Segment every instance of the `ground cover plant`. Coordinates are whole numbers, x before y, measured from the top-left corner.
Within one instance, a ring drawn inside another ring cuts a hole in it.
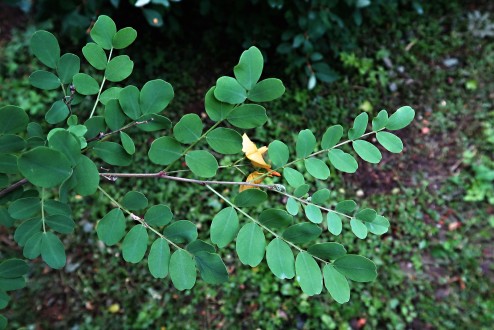
[[[170,277],[174,287],[180,291],[193,288],[198,273],[207,284],[221,284],[228,280],[228,271],[215,246],[222,249],[234,240],[236,253],[243,264],[256,268],[265,257],[272,274],[281,279],[296,278],[303,292],[310,296],[320,294],[324,285],[339,304],[350,300],[349,280],[368,283],[377,277],[376,267],[372,261],[360,255],[349,254],[343,245],[333,242],[312,243],[322,235],[322,227],[337,237],[342,232],[343,222],[361,240],[369,234],[382,235],[388,231],[390,221],[370,208],[358,208],[353,200],[340,201],[333,208],[327,206],[331,191],[322,189],[312,192],[302,172],[294,168],[300,162],[314,179],[325,180],[331,175],[326,156],[333,168],[346,173],[356,173],[358,164],[354,156],[343,149],[348,144],[361,159],[376,164],[383,158],[380,150],[364,138],[373,134],[381,146],[394,154],[403,151],[402,140],[392,133],[409,125],[416,113],[405,105],[390,115],[383,109],[372,121],[372,130],[368,133],[369,116],[365,112],[356,117],[343,142],[343,126],[333,124],[319,139],[308,129],[300,131],[296,139],[295,156],[290,156],[288,145],[278,140],[259,148],[247,136],[230,127],[246,130],[263,126],[268,119],[265,108],[259,104],[272,101],[284,95],[285,87],[278,78],[261,79],[264,63],[261,51],[254,46],[244,51],[233,71],[235,77],[221,76],[205,96],[205,110],[213,125],[205,130],[203,120],[196,114],[185,114],[173,125],[162,113],[173,99],[174,91],[169,82],[159,79],[147,81],[140,90],[135,85],[106,87],[105,82],[119,83],[131,75],[135,64],[128,56],[114,53],[131,45],[138,35],[133,28],[118,29],[110,16],[100,16],[90,31],[92,41],[81,49],[85,59],[93,68],[105,72],[100,83],[90,75],[80,72],[81,59],[72,53],[61,54],[59,43],[52,33],[42,30],[34,33],[30,41],[30,48],[37,59],[51,70],[37,70],[28,77],[31,85],[43,90],[61,89],[61,96],[44,115],[47,125],[64,125],[45,132],[40,123],[30,121],[25,109],[12,105],[0,107],[2,158],[2,197],[1,221],[4,226],[15,228],[14,239],[22,249],[23,256],[28,259],[41,258],[52,269],[62,269],[66,264],[66,251],[58,235],[73,233],[75,226],[69,201],[75,194],[81,198],[99,194],[114,206],[95,226],[98,238],[109,247],[121,242],[122,257],[127,263],[139,263],[146,255],[149,272],[155,278]],[[104,181],[115,182],[120,178],[134,178],[172,181],[204,187],[225,203],[225,207],[213,216],[207,241],[198,239],[197,225],[188,220],[173,220],[173,210],[166,204],[149,205],[147,196],[138,190],[129,191],[119,200],[104,189]],[[147,132],[162,131],[145,152],[150,162],[161,167],[157,172],[135,173],[115,170],[130,165],[139,149],[129,134],[131,127]],[[23,259],[6,259],[0,265],[1,292],[4,308],[10,299],[6,292],[22,288],[29,268]],[[285,196],[284,208],[266,208],[257,216],[247,213],[245,209],[263,205],[269,197],[266,191]],[[238,170],[246,177],[245,181],[214,181],[218,169]],[[229,165],[219,166],[217,159],[220,155],[233,155],[244,154]],[[218,191],[214,185],[239,186],[233,198]],[[84,97],[95,95],[94,106],[81,111]],[[283,183],[263,183],[266,178],[283,177]],[[180,159],[188,170],[174,168]],[[239,215],[248,220],[241,227]],[[133,222],[129,229],[125,215]],[[209,150],[197,146],[207,143]],[[2,316],[2,328],[8,320]],[[185,172],[195,177],[179,176]],[[229,126],[221,127],[227,121]]]
[[[234,245],[224,249],[223,255],[231,280],[221,287],[198,281],[194,289],[177,294],[169,280],[153,280],[145,263],[129,266],[122,260],[120,248],[97,244],[93,219],[104,217],[107,207],[87,209],[85,199],[76,199],[79,234],[62,236],[68,259],[67,266],[56,275],[37,258],[31,266],[29,287],[11,293],[12,301],[5,311],[13,328],[26,325],[50,327],[111,328],[118,324],[128,328],[168,327],[173,328],[332,328],[448,329],[468,326],[488,330],[492,322],[492,210],[487,199],[464,200],[475,181],[485,182],[486,177],[476,178],[475,165],[490,166],[488,160],[492,150],[489,129],[492,118],[492,92],[493,49],[489,38],[479,38],[470,28],[471,11],[492,12],[492,3],[463,5],[448,2],[426,5],[427,20],[403,15],[399,20],[380,29],[362,30],[361,47],[346,57],[349,71],[329,89],[318,87],[313,94],[287,81],[287,92],[280,100],[269,103],[270,119],[264,127],[253,130],[250,136],[255,142],[285,141],[293,153],[298,130],[310,127],[316,136],[322,136],[328,125],[340,124],[350,128],[359,106],[375,116],[382,106],[410,104],[418,111],[417,120],[407,130],[397,132],[406,142],[406,153],[398,156],[385,152],[377,170],[359,160],[359,170],[351,175],[332,171],[330,180],[324,183],[305,178],[313,187],[330,189],[333,200],[352,198],[364,207],[374,208],[393,222],[388,233],[361,241],[347,230],[338,237],[338,243],[357,247],[354,251],[372,258],[380,270],[377,280],[370,285],[351,282],[352,297],[349,303],[338,306],[328,294],[311,297],[301,293],[295,281],[277,280],[264,262],[254,268],[241,266],[235,255]],[[213,65],[204,57],[181,64],[178,70],[166,63],[177,63],[164,53],[138,47],[140,52],[154,58],[141,81],[131,80],[132,85],[142,86],[149,77],[159,76],[173,84],[177,92],[171,106],[183,114],[192,110],[204,119],[203,96],[220,75],[229,74],[240,51],[229,57],[232,62],[213,70],[216,74],[196,79],[198,72],[209,72]],[[2,46],[0,98],[8,104],[18,104],[20,99],[32,117],[40,121],[56,96],[52,91],[41,93],[29,87],[28,75],[40,68],[39,62],[32,61],[27,46],[35,27]],[[183,185],[172,183],[165,185],[154,184],[148,196],[150,203],[174,203],[176,218],[186,219],[189,214],[205,231],[209,226],[212,211],[217,212],[225,206],[207,194],[193,195]],[[9,230],[1,227],[2,238],[1,255],[20,255],[22,251],[9,235]],[[143,188],[147,180],[124,181],[118,178],[118,187]],[[387,84],[374,83],[369,72],[384,71]],[[153,171],[141,162],[134,171]],[[193,199],[201,199],[200,207],[188,207]],[[110,193],[121,198],[119,191],[107,186]],[[175,123],[180,117],[178,113],[169,115]],[[231,187],[223,187],[221,193],[230,194]],[[239,171],[234,180],[246,179]],[[141,59],[135,53],[132,57],[138,63]],[[142,140],[149,147],[152,140]]]

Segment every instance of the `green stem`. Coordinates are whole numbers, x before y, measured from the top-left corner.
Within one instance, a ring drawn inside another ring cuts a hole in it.
[[[305,159],[313,157],[323,153],[328,152],[336,148],[354,141],[355,140],[346,140],[330,148],[325,149],[317,151],[305,157],[299,158],[296,159],[282,166],[270,171],[278,171],[283,169],[298,162],[305,160]],[[377,131],[373,131],[363,134],[359,139],[376,133],[384,129],[384,128]],[[269,173],[268,171],[257,178],[260,179],[266,177]]]
[[[145,222],[145,220],[126,209],[102,188],[99,185],[98,188],[103,194],[105,196],[116,206],[122,210],[126,213],[134,220],[140,223],[145,227],[153,232],[158,236],[163,239],[164,239],[171,245],[175,247],[175,249],[180,250],[184,250],[172,241],[165,237],[165,236]]]
[[[138,125],[147,124],[147,123],[152,120],[147,120],[143,121],[135,121],[130,123],[126,125],[121,128],[114,131],[111,131],[107,133],[101,133],[99,134],[95,137],[87,140],[87,142],[90,142],[98,140],[102,140],[108,137],[109,136],[113,135],[122,131],[124,131],[130,128]]]
[[[309,251],[303,249],[295,244],[285,239],[281,236],[279,235],[269,228],[265,226],[256,219],[251,216],[234,204],[228,199],[218,192],[213,188],[210,186],[206,184],[205,187],[207,188],[224,201],[236,210],[247,218],[252,221],[271,234],[275,237],[280,239],[284,241],[291,246],[300,252],[307,252]],[[314,258],[328,265],[328,261],[326,261],[316,256],[312,255]]]
[[[103,77],[103,79],[101,83],[100,89],[99,89],[95,103],[91,112],[89,118],[92,118],[99,102],[100,96],[102,92],[104,85],[106,81],[106,77]],[[107,63],[109,63],[111,59],[113,50],[113,46],[110,50],[107,61]]]
[[[45,189],[43,188],[42,187],[41,194],[41,214],[42,224],[43,232],[46,233],[45,215],[44,204],[44,193]]]
[[[350,219],[353,218],[353,217],[343,213],[339,212],[338,211],[323,207],[316,204],[314,204],[306,200],[296,197],[285,192],[274,190],[278,193],[291,198],[300,202],[306,205],[311,205],[316,207],[324,211],[334,213],[344,217],[346,217]]]

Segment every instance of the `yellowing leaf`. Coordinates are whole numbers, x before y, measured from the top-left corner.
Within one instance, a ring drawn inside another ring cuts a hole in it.
[[[258,149],[256,145],[251,141],[245,133],[242,137],[243,141],[242,142],[242,150],[245,154],[246,158],[247,158],[252,162],[253,166],[263,168],[269,170],[271,169],[271,165],[268,164],[264,161],[263,154],[269,149],[265,146]]]
[[[111,313],[118,313],[120,310],[120,305],[118,304],[112,304],[112,305],[108,307],[108,311]]]
[[[265,177],[262,172],[254,171],[248,176],[245,182],[251,183],[258,184],[262,183]],[[246,185],[241,185],[239,188],[239,192],[241,192],[248,189],[256,188],[257,187]]]

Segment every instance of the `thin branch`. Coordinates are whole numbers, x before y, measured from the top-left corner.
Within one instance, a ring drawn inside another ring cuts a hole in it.
[[[98,187],[98,188],[103,194],[105,196],[116,206],[122,210],[129,215],[132,219],[132,220],[136,221],[140,223],[145,227],[153,232],[161,238],[164,239],[178,250],[184,250],[179,246],[155,229],[145,222],[145,220],[131,212],[125,208],[103,189],[99,186]]]
[[[299,158],[296,159],[284,165],[273,170],[271,171],[278,171],[296,163],[323,153],[328,152],[336,148],[354,141],[355,140],[346,140],[330,148],[325,149],[317,151],[305,157]],[[359,139],[376,133],[384,129],[384,128],[377,131],[373,131],[363,134]],[[258,177],[258,179],[261,179],[265,177],[270,173],[268,172],[269,173],[265,173]]]
[[[0,198],[3,197],[9,193],[19,188],[28,182],[29,181],[25,178],[24,178],[4,189],[0,191]]]
[[[353,217],[343,213],[339,212],[338,211],[323,207],[316,204],[310,202],[306,200],[296,197],[285,192],[280,191],[276,190],[278,193],[291,198],[300,202],[306,205],[311,205],[316,207],[324,211],[334,213],[351,219]]]
[[[92,118],[93,116],[100,99],[100,96],[102,92],[104,85],[106,81],[106,77],[103,77],[103,79],[99,90],[97,95],[95,103],[91,112],[89,118]],[[109,63],[111,59],[113,50],[113,46],[110,50],[107,61],[107,63]]]
[[[308,252],[290,241],[287,240],[282,237],[269,228],[265,226],[256,219],[251,216],[234,204],[228,199],[214,189],[210,186],[206,184],[205,186],[216,195],[223,200],[240,213],[261,227],[266,231],[273,235],[273,236],[282,240],[297,250],[301,252]],[[328,265],[328,261],[322,259],[316,256],[312,255],[314,258]]]
[[[100,132],[97,136],[87,140],[88,143],[94,141],[101,140],[109,136],[120,132],[128,129],[135,126],[139,125],[146,124],[153,120],[153,118],[151,118],[151,119],[143,121],[135,121],[128,124],[119,129],[106,133]]]

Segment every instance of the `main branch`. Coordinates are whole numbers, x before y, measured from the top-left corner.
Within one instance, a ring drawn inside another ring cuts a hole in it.
[[[278,185],[274,185],[258,184],[247,182],[226,181],[206,180],[202,180],[171,176],[162,171],[155,173],[100,173],[100,177],[101,176],[113,181],[117,178],[160,178],[170,180],[203,185],[203,186],[212,184],[227,185],[242,185],[271,190],[277,190]]]

